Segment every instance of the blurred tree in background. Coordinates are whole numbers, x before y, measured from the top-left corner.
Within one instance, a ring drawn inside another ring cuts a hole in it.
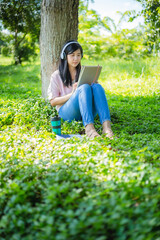
[[[147,28],[146,33],[147,31],[147,43],[150,47],[150,50],[153,50],[154,52],[159,50],[160,46],[160,0],[136,0],[142,4],[142,8],[143,8],[140,14],[144,16],[145,22]]]
[[[138,57],[144,57],[152,55],[152,53],[158,52],[160,43],[160,0],[136,0],[142,4],[142,11],[138,13],[135,11],[117,12],[119,15],[119,20],[117,24],[112,18],[106,16],[103,18],[94,10],[89,9],[89,3],[95,1],[91,0],[80,0],[79,9],[79,32],[78,39],[84,49],[84,58],[91,59],[104,59],[110,57],[118,57],[128,59]],[[30,56],[34,56],[37,48],[39,51],[40,14],[41,0],[0,0],[0,18],[2,19],[0,31],[0,48],[2,55],[9,55],[13,51],[16,64],[20,63],[25,60],[29,60]],[[123,24],[129,21],[133,21],[138,16],[144,16],[144,25],[139,25],[139,27],[132,29],[122,28],[122,24]],[[3,29],[7,29],[9,31],[1,31]]]
[[[98,13],[94,10],[90,10],[88,7],[88,4],[81,0],[79,10],[79,34],[78,39],[83,46],[84,50],[84,57],[91,59],[103,59],[109,57],[118,57],[126,59],[137,57],[144,57],[148,52],[147,48],[144,44],[145,40],[144,35],[144,29],[142,26],[137,29],[122,29],[121,27],[123,23],[129,20],[128,12],[123,13],[119,12],[118,13],[120,16],[119,20],[117,24],[115,22],[112,18],[106,16],[102,20]]]
[[[85,2],[81,0],[80,2],[79,9],[79,32],[78,39],[81,44],[82,44],[84,52],[84,57],[87,58],[98,57],[102,50],[102,42],[100,36],[101,35],[100,31],[102,23],[100,16],[99,16],[95,10],[89,10],[88,7],[88,2]]]
[[[38,42],[40,30],[40,9],[41,1],[37,0],[1,0],[0,5],[0,17],[2,21],[3,27],[5,29],[9,30],[8,45],[12,45],[14,47],[13,50],[15,64],[19,64],[20,63],[24,60],[29,60],[29,57],[34,55],[35,53],[36,43]]]

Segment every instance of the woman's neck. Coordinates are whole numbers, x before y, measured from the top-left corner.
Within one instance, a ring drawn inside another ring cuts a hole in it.
[[[76,72],[76,68],[72,66],[69,66],[69,69],[70,73],[75,72]]]
[[[70,74],[73,82],[74,79],[75,81],[76,73],[77,72],[75,67],[69,67]]]

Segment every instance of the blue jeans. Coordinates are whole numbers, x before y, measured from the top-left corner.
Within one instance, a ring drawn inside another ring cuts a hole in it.
[[[110,114],[107,101],[103,87],[100,84],[96,83],[97,84],[87,85],[89,84],[84,84],[77,88],[68,101],[60,108],[59,112],[59,116],[65,121],[67,121],[72,122],[70,121],[74,120],[78,121],[81,120],[83,121],[83,125],[86,126],[87,124],[94,123],[94,119],[97,114],[99,115],[100,120],[101,124],[105,121],[110,119]]]

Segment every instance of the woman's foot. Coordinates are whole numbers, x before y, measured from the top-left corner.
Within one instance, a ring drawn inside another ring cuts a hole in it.
[[[92,139],[96,137],[99,137],[100,136],[96,131],[93,124],[92,123],[87,125],[86,124],[85,131],[85,132],[87,136],[88,137]]]
[[[111,125],[109,120],[106,121],[102,124],[103,128],[102,134],[105,134],[107,138],[112,139],[113,139],[114,134],[111,128]]]
[[[113,139],[114,134],[112,130],[110,129],[108,129],[104,131],[103,130],[102,134],[105,134],[107,138],[112,139]]]

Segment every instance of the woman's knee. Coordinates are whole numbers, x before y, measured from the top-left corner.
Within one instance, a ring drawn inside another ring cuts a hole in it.
[[[95,83],[91,85],[93,90],[96,90],[105,92],[104,89],[101,84],[97,83]]]
[[[101,84],[97,83],[93,83],[91,86],[93,87],[91,88],[103,88]]]
[[[81,85],[78,89],[81,91],[87,91],[91,89],[91,86],[88,84],[85,84]]]

